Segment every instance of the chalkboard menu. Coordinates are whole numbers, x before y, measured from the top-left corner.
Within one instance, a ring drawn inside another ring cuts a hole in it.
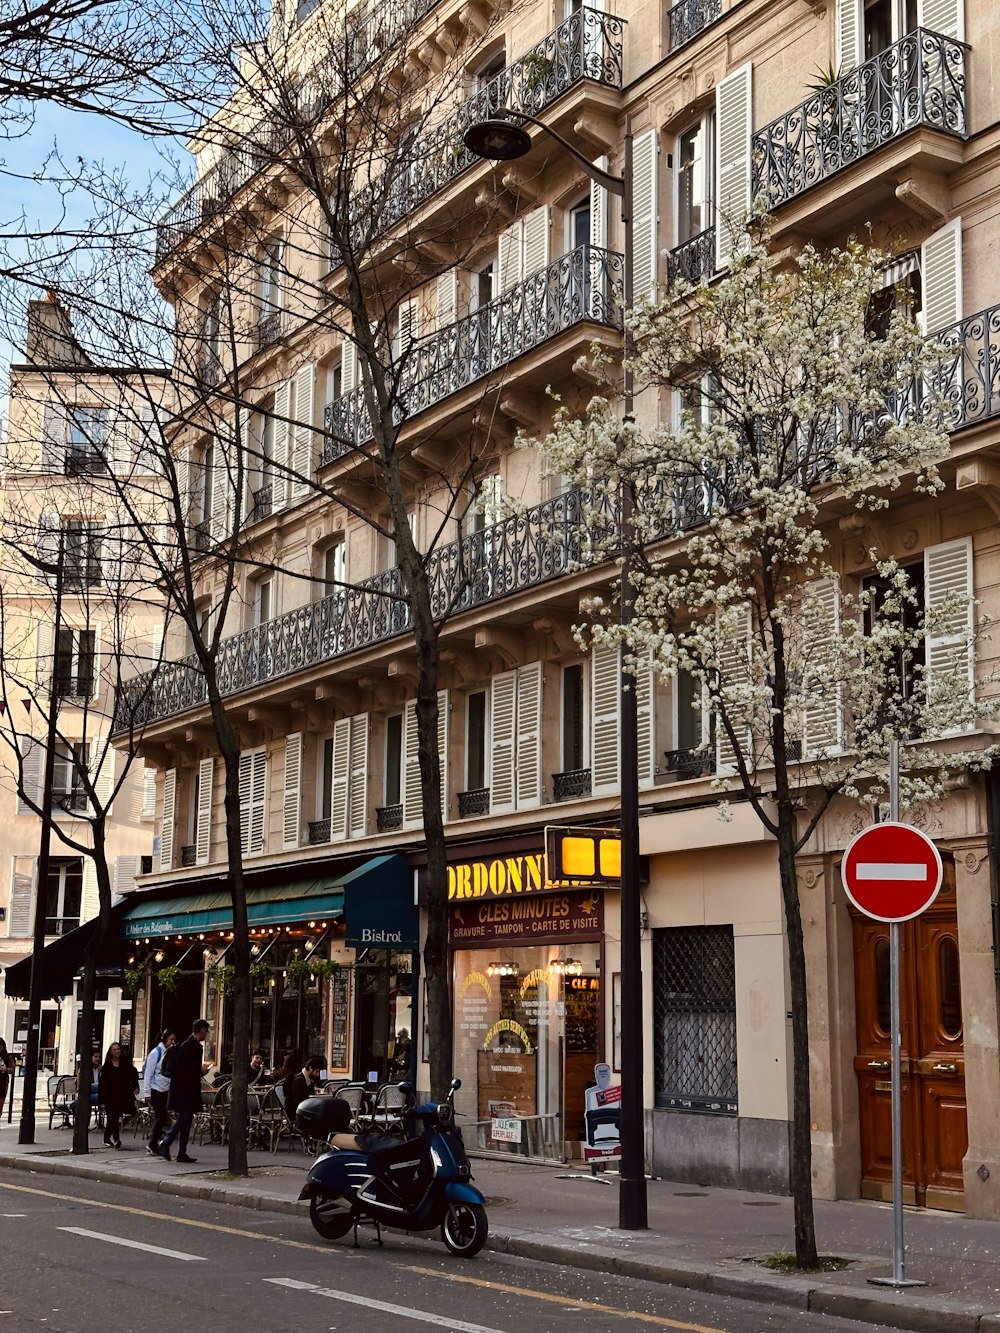
[[[331,1049],[330,1066],[334,1069],[346,1069],[348,1061],[349,984],[350,978],[349,969],[341,968],[335,974],[331,983]]]

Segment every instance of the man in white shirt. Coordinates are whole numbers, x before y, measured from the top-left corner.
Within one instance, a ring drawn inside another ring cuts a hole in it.
[[[176,1043],[176,1032],[169,1028],[164,1030],[157,1045],[151,1049],[145,1060],[142,1074],[141,1095],[149,1101],[153,1110],[153,1122],[146,1150],[149,1155],[158,1156],[158,1143],[168,1123],[167,1099],[171,1080],[161,1072],[163,1060],[167,1050]]]

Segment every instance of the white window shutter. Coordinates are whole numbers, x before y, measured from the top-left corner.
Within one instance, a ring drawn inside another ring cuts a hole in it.
[[[104,447],[104,460],[109,471],[114,475],[127,476],[131,471],[135,454],[132,443],[130,424],[127,418],[118,413],[110,420],[107,438]],[[100,452],[99,446],[95,446],[95,452]]]
[[[917,22],[919,26],[961,42],[965,40],[964,9],[964,0],[917,0]]]
[[[229,456],[222,444],[221,437],[217,437],[215,445],[212,476],[212,493],[210,499],[210,533],[213,540],[223,541],[231,535],[228,503],[231,492],[231,480],[229,470]]]
[[[457,317],[458,293],[458,268],[452,268],[439,275],[436,285],[436,322],[438,331],[453,323]]]
[[[36,628],[35,661],[35,684],[40,691],[48,692],[51,686],[54,663],[54,624],[46,618],[38,621]]]
[[[20,741],[21,756],[21,781],[20,788],[28,798],[37,804],[40,800],[43,773],[44,747],[40,741],[31,737],[22,737]],[[18,814],[32,814],[36,813],[19,794],[18,801]]]
[[[736,632],[723,637],[720,629],[716,649],[719,666],[719,691],[729,706],[730,719],[745,756],[749,758],[750,738],[749,719],[741,716],[739,699],[749,686],[750,666],[750,609],[745,606],[738,615]],[[720,773],[731,773],[737,770],[737,755],[723,725],[722,718],[716,717],[716,756],[717,768]]]
[[[295,420],[292,465],[294,472],[291,482],[291,495],[293,499],[302,499],[310,494],[312,470],[314,401],[315,391],[315,366],[310,363],[300,368],[295,375]]]
[[[348,837],[365,837],[368,832],[368,759],[369,715],[365,713],[350,718],[349,776],[348,795]]]
[[[175,768],[165,771],[161,812],[161,826],[159,864],[159,871],[168,871],[173,869],[174,857],[176,790],[177,772]]]
[[[655,683],[651,653],[647,653],[634,665],[637,711],[637,772],[640,787],[652,786],[655,770],[655,744],[656,738],[655,715]]]
[[[747,63],[725,77],[716,88],[716,219],[715,232],[717,269],[726,267],[733,256],[751,200],[750,144],[752,127],[752,65]]]
[[[523,222],[519,219],[508,228],[501,232],[498,238],[498,264],[500,293],[505,292],[522,280],[523,272],[522,254],[523,238]]]
[[[275,394],[274,417],[274,446],[272,496],[272,512],[277,512],[285,507],[288,493],[288,468],[290,460],[291,432],[289,421],[291,414],[291,381],[285,380],[279,384]]]
[[[970,698],[974,690],[973,615],[973,549],[971,536],[926,548],[924,555],[925,599],[927,614],[937,613],[937,623],[928,627],[926,635],[926,670],[928,694],[933,699],[936,689],[942,689],[949,695],[956,680],[967,681]]]
[[[590,244],[600,248],[608,248],[608,191],[596,181],[590,181]],[[607,171],[609,166],[608,157],[604,154],[595,160],[594,164],[599,170]]]
[[[341,371],[341,393],[345,395],[355,389],[358,383],[357,366],[357,350],[355,344],[351,341],[345,341],[342,346]]]
[[[61,522],[59,515],[51,511],[43,511],[38,518],[36,545],[36,554],[39,564],[35,573],[35,583],[55,586],[55,569],[59,557]]]
[[[645,297],[655,298],[658,274],[658,221],[657,198],[658,136],[656,130],[651,130],[635,138],[633,146],[633,288],[636,302]]]
[[[90,697],[94,701],[98,700],[103,689],[104,681],[102,666],[102,628],[99,623],[93,626],[94,634],[93,677],[93,689]]]
[[[843,685],[841,681],[829,682],[807,674],[803,715],[803,755],[810,758],[839,752],[843,749],[844,735]],[[800,651],[815,659],[817,670],[822,674],[824,665],[835,656],[840,639],[841,601],[839,582],[834,576],[811,582],[806,589],[807,594],[815,603],[809,640]],[[808,673],[808,661],[802,661],[803,670]]]
[[[208,757],[200,761],[198,769],[198,781],[197,804],[195,814],[195,864],[199,866],[209,865],[211,857],[211,831],[214,790],[214,757]]]
[[[285,738],[283,797],[283,849],[293,849],[299,847],[301,826],[301,787],[303,740],[302,733],[293,733]]]
[[[265,751],[259,750],[252,755],[251,792],[251,814],[249,824],[248,855],[257,855],[263,852],[265,843],[266,829],[267,798],[266,774],[267,770],[267,756]]]
[[[544,270],[549,265],[551,221],[549,205],[543,205],[531,211],[523,218],[523,264],[522,275],[525,279]]]
[[[97,737],[90,742],[89,767],[97,806],[110,814],[115,784],[116,752],[107,737]]]
[[[620,787],[620,674],[619,651],[617,646],[594,644],[591,660],[591,744],[592,791],[594,795],[616,794]]]
[[[351,726],[349,718],[341,718],[334,724],[333,747],[331,770],[331,792],[330,841],[345,840],[348,830],[348,817],[350,762],[350,736]]]
[[[508,671],[493,678],[490,694],[490,711],[491,735],[489,784],[491,813],[504,813],[516,809],[515,766],[516,706],[517,700],[517,671]]]
[[[403,730],[403,827],[419,826],[423,820],[422,790],[419,763],[416,700],[410,700],[405,704]]]
[[[192,499],[192,469],[191,465],[192,451],[190,446],[186,446],[179,450],[174,460],[174,478],[176,489],[177,519],[185,526],[190,519]]]
[[[115,858],[112,883],[113,896],[119,897],[127,893],[134,891],[136,878],[140,872],[141,857],[133,855],[120,855]]]
[[[140,403],[137,426],[135,456],[134,461],[136,471],[141,473],[162,475],[163,471],[161,462],[165,446],[162,432],[154,405],[148,402]]]
[[[438,724],[437,733],[440,769],[440,781],[442,817],[447,823],[450,816],[450,786],[449,782],[450,756],[450,695],[448,690],[440,690],[438,694]]]
[[[515,763],[516,803],[518,809],[528,808],[542,804],[543,795],[542,772],[542,723],[543,667],[540,661],[518,668],[517,675],[516,759]]]
[[[155,818],[156,808],[156,769],[151,767],[144,767],[142,771],[142,794],[140,812],[140,818],[147,819]]]
[[[32,856],[12,856],[11,863],[10,895],[7,934],[11,937],[26,938],[32,936],[35,892],[36,858]]]
[[[840,77],[846,75],[864,60],[864,37],[863,0],[836,0],[835,13],[836,34],[835,49],[835,68]]]
[[[61,473],[64,467],[67,438],[67,413],[65,405],[60,401],[45,402],[43,407],[42,434],[39,462],[41,470],[47,472]]]
[[[100,903],[95,861],[90,855],[83,858],[82,875],[82,896],[80,914],[80,920],[81,924],[94,918],[99,914]]]
[[[926,239],[921,247],[921,265],[923,309],[922,313],[923,333],[928,334],[935,333],[961,320],[963,311],[962,257],[962,235],[961,218],[955,218]]]

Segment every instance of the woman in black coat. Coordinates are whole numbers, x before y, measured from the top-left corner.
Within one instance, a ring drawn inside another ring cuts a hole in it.
[[[120,1122],[123,1116],[134,1113],[136,1096],[139,1086],[138,1073],[131,1062],[124,1057],[121,1045],[115,1041],[109,1048],[98,1080],[98,1099],[105,1112],[104,1144],[118,1149],[122,1147],[120,1136]]]

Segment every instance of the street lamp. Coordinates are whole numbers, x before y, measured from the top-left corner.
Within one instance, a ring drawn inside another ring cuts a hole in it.
[[[620,658],[620,723],[619,752],[621,791],[621,1004],[622,1008],[621,1059],[622,1086],[621,1129],[622,1147],[618,1223],[622,1229],[646,1229],[647,1207],[644,1153],[643,1090],[642,999],[639,868],[638,737],[636,680],[626,665],[626,649],[623,645]],[[469,126],[464,135],[465,146],[478,156],[499,161],[515,160],[531,150],[531,137],[523,125],[532,124],[558,143],[592,180],[620,199],[623,230],[623,309],[628,312],[633,304],[633,192],[631,116],[625,118],[622,173],[619,177],[595,165],[551,127],[530,114],[505,108],[492,118]],[[622,486],[622,549],[620,624],[627,628],[633,620],[634,594],[631,570],[633,499],[631,486]],[[626,421],[632,418],[634,389],[632,373],[626,361],[623,383],[623,414]]]

